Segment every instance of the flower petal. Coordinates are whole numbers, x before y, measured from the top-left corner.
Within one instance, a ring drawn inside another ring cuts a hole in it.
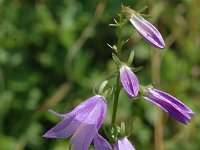
[[[71,138],[70,142],[70,146],[72,146],[73,144],[74,150],[88,150],[90,145],[91,144],[94,137],[97,133],[97,130],[95,126],[93,125],[83,124],[82,123]]]
[[[70,136],[75,132],[78,127],[79,127],[80,123],[71,121],[73,120],[75,116],[72,117],[68,118],[65,118],[59,123],[54,127],[44,134],[43,137],[50,138],[66,138]]]
[[[95,105],[99,98],[103,97],[99,95],[96,95],[86,100],[81,103],[76,107],[69,113],[65,114],[60,114],[52,110],[49,110],[50,112],[60,117],[68,117],[72,115],[77,115],[88,109],[89,109],[93,108],[91,106]]]
[[[102,124],[104,120],[106,115],[107,107],[106,101],[104,97],[99,95],[96,95],[88,99],[80,104],[74,109],[69,113],[65,114],[60,114],[52,110],[48,110],[52,113],[60,117],[68,118],[72,116],[75,116],[74,119],[75,122],[79,122],[87,124],[96,124],[98,130]]]
[[[135,149],[127,138],[126,137],[122,139],[117,141],[114,146],[114,150],[135,150]]]
[[[130,21],[136,29],[142,36],[143,38],[149,42],[149,43],[158,48],[162,48],[161,49],[165,48],[165,44],[163,39],[161,35],[157,29],[150,23],[139,15],[139,13],[135,13],[131,15]]]
[[[87,108],[85,108],[80,111],[77,112],[79,112],[75,118],[76,121],[87,124],[92,124],[90,125],[95,124],[97,128],[98,129],[99,129],[103,122],[104,121],[107,109],[107,106],[105,100],[103,96],[101,96],[97,95],[93,97],[93,101],[90,101],[90,103],[88,103]]]
[[[101,135],[97,134],[96,135],[94,138],[94,144],[95,150],[112,150],[112,147],[111,146],[106,139],[104,139]]]
[[[131,70],[128,66],[122,66],[120,69],[120,79],[123,86],[128,95],[132,98],[136,97],[138,93],[139,88],[139,84],[138,80],[136,76]]]
[[[55,115],[62,118],[67,118],[65,117],[69,118],[71,116],[75,116],[73,115],[68,113],[66,114],[61,114],[52,110],[50,110],[48,111]]]

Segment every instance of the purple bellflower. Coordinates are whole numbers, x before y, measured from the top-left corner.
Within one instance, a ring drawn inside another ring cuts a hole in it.
[[[187,122],[190,122],[191,118],[194,114],[195,113],[180,101],[174,97],[162,91],[153,88],[149,88],[145,91],[146,95],[147,96],[144,96],[145,99],[155,104],[161,108],[167,113],[174,118],[180,122],[184,124],[187,124]]]
[[[64,119],[60,122],[54,127],[44,134],[43,137],[50,138],[66,138],[71,136],[70,145],[71,148],[73,146],[74,150],[88,150],[89,147],[93,140],[97,150],[102,150],[98,148],[98,142],[103,143],[105,144],[101,146],[103,147],[105,146],[109,147],[109,145],[107,141],[102,137],[98,134],[98,131],[104,121],[107,109],[106,101],[104,97],[99,95],[95,95],[80,104],[74,109],[69,113],[65,114],[60,114],[56,112],[52,111],[51,112],[56,115],[63,118]],[[105,150],[107,150],[106,147]]]
[[[139,13],[135,12],[136,13],[132,13],[131,16],[130,21],[136,29],[141,35],[144,39],[157,48],[163,49],[164,47],[165,49],[165,43],[161,35],[157,29],[149,22],[140,16]]]
[[[136,76],[129,67],[124,65],[124,67],[123,65],[120,69],[120,79],[123,86],[125,90],[129,96],[129,97],[134,98],[137,96],[139,88],[139,84],[138,80]]]
[[[128,139],[126,137],[120,140],[117,140],[115,144],[114,145],[114,150],[135,150],[135,149]]]

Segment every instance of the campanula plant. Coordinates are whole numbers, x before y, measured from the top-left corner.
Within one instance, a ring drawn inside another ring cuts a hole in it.
[[[66,114],[60,114],[51,110],[51,112],[62,119],[58,124],[44,134],[43,137],[50,138],[66,138],[70,137],[70,149],[79,150],[87,150],[91,147],[97,150],[135,150],[135,148],[128,139],[124,122],[120,128],[116,122],[116,117],[120,92],[122,89],[126,92],[130,99],[135,99],[140,97],[158,106],[171,116],[181,123],[186,124],[191,121],[194,112],[179,100],[171,95],[156,89],[152,86],[144,86],[140,85],[137,75],[138,68],[135,68],[131,65],[134,58],[134,51],[131,52],[127,62],[122,61],[122,50],[127,41],[122,41],[122,29],[127,24],[127,20],[129,20],[142,37],[152,45],[157,48],[161,49],[165,48],[165,43],[159,31],[148,21],[141,17],[140,13],[128,7],[123,6],[119,14],[119,20],[114,23],[109,25],[112,26],[117,27],[118,33],[117,39],[118,37],[117,45],[110,46],[114,51],[112,54],[116,67],[116,72],[113,73],[113,78],[109,78],[101,84],[98,94],[86,100],[80,104],[70,112]],[[100,135],[99,131],[105,119],[108,105],[110,101],[113,101],[113,107],[111,121],[110,125],[105,129],[104,127],[104,134]],[[115,80],[114,84],[109,80]]]

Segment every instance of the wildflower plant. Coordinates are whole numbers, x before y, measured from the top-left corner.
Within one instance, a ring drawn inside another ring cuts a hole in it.
[[[114,20],[116,24],[110,24],[110,26],[117,27],[118,33],[118,38],[117,45],[110,46],[114,51],[112,55],[114,61],[116,65],[116,72],[113,77],[115,81],[114,85],[108,84],[110,83],[110,79],[103,82],[100,86],[98,94],[96,94],[83,102],[70,112],[66,114],[60,114],[51,110],[51,112],[62,119],[59,123],[43,135],[43,137],[50,138],[66,138],[71,137],[70,144],[70,149],[79,150],[87,150],[92,147],[97,150],[135,150],[135,148],[128,139],[128,135],[125,133],[126,127],[122,120],[121,126],[116,125],[116,117],[120,92],[122,89],[126,92],[130,99],[135,99],[140,97],[158,106],[165,111],[165,112],[178,121],[184,124],[190,122],[194,112],[179,100],[172,96],[160,90],[156,89],[151,85],[144,86],[139,83],[136,71],[141,69],[131,66],[134,58],[134,51],[131,52],[127,61],[123,62],[121,58],[122,56],[123,45],[128,41],[122,41],[122,28],[130,21],[131,23],[138,32],[148,43],[157,48],[161,49],[165,48],[165,43],[160,33],[150,22],[143,18],[141,14],[130,8],[125,6],[122,6],[119,16],[119,21]],[[105,131],[104,137],[98,133],[98,132],[102,125],[106,116],[107,108],[110,101],[113,101],[113,107],[111,121],[110,125]]]

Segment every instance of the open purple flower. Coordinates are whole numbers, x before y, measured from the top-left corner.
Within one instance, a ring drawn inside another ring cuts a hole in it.
[[[143,97],[145,98],[145,99],[155,104],[161,108],[167,113],[174,118],[180,122],[184,124],[187,124],[187,122],[190,122],[191,118],[194,114],[195,113],[180,101],[174,97],[162,91],[153,88],[149,88],[144,92],[148,95]]]
[[[138,93],[139,88],[139,84],[138,80],[136,76],[131,70],[129,67],[124,65],[124,67],[123,65],[120,69],[120,79],[123,86],[128,95],[132,98],[136,97]]]
[[[89,146],[95,137],[95,141],[102,141],[106,142],[98,133],[98,131],[102,124],[105,118],[107,107],[106,102],[103,96],[97,95],[96,95],[79,104],[75,109],[73,109],[70,113],[64,114],[60,114],[56,112],[52,111],[51,112],[56,115],[63,118],[64,119],[60,122],[54,127],[44,134],[43,137],[50,138],[66,138],[72,136],[70,142],[70,146],[72,146],[73,144],[74,150],[88,150]]]
[[[136,29],[141,35],[144,39],[154,46],[161,49],[165,48],[165,43],[161,35],[157,29],[149,22],[140,16],[139,13],[135,12],[136,13],[132,13],[130,20],[130,21]]]
[[[114,150],[135,150],[135,149],[127,138],[126,137],[120,140],[116,140],[118,141],[114,144]]]

